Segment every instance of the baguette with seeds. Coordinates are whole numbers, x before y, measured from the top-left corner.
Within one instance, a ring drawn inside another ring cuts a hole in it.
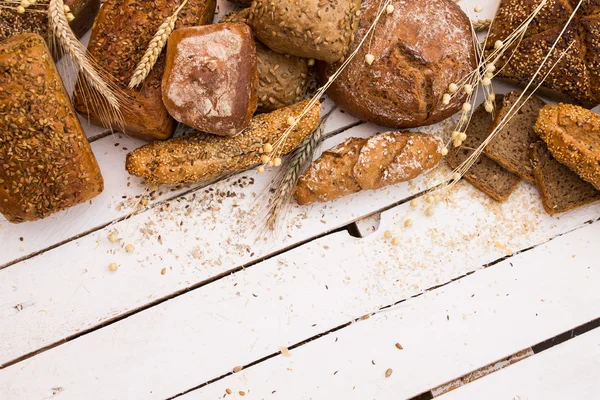
[[[235,137],[221,137],[199,133],[193,133],[183,137],[163,142],[155,142],[139,148],[128,154],[125,167],[129,173],[135,176],[146,178],[148,182],[156,184],[175,184],[207,181],[227,173],[244,170],[261,163],[261,153],[266,144],[275,144],[289,126],[288,122],[289,118],[298,118],[309,102],[305,101],[274,111],[268,114],[261,114],[254,117],[245,131]],[[281,155],[289,153],[317,128],[320,117],[320,105],[318,102],[304,117],[291,132],[280,150]]]

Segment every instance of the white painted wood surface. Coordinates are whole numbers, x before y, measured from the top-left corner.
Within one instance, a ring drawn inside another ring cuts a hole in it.
[[[423,192],[441,182],[448,172],[445,166],[417,180],[375,192],[365,192],[332,203],[303,208],[293,205],[279,235],[260,236],[259,229],[243,229],[261,217],[262,195],[275,170],[259,176],[252,170],[201,189],[197,186],[165,189],[148,198],[148,209],[137,205],[146,188],[138,178],[128,177],[123,167],[126,153],[141,145],[140,141],[84,124],[106,180],[106,192],[92,201],[36,223],[12,225],[0,219],[0,399],[166,399],[188,391],[184,399],[221,398],[229,386],[235,394],[243,390],[248,398],[403,398],[427,391],[578,325],[600,317],[597,288],[600,281],[594,237],[598,237],[600,223],[586,224],[600,219],[600,204],[591,205],[554,218],[544,213],[536,190],[523,182],[508,202],[499,205],[463,182],[432,218],[423,217]],[[387,129],[361,123],[337,110],[327,123],[325,131],[331,133],[322,148],[329,148],[351,136],[365,137]],[[494,389],[499,377],[480,380],[471,390],[480,395]],[[234,366],[255,364],[249,369],[194,390],[198,386],[229,373]],[[496,0],[488,0],[473,19],[492,17]],[[402,244],[394,248],[381,237],[388,228],[400,236]],[[416,226],[403,232],[402,221],[409,210]],[[343,228],[354,222],[362,239],[350,237]],[[291,358],[278,355],[281,346],[295,346]],[[571,362],[577,362],[582,345],[571,345]],[[420,206],[413,211],[404,201],[416,195]],[[115,231],[122,240],[117,244],[108,243],[107,235]],[[518,254],[486,269],[481,267],[514,253]],[[220,1],[220,16],[232,7],[227,1]],[[345,326],[363,315],[377,312],[376,316]],[[107,266],[114,262],[120,265],[117,273],[109,273]],[[508,92],[512,87],[496,84],[497,92]],[[136,247],[131,255],[123,250],[128,242]],[[430,132],[441,131],[440,125],[419,129]],[[381,313],[380,308],[407,300]],[[387,368],[395,370],[389,378],[383,377]],[[591,371],[600,374],[600,368],[589,363]],[[472,14],[474,4],[462,4]],[[381,213],[381,220],[364,216]],[[402,342],[404,351],[392,346]]]

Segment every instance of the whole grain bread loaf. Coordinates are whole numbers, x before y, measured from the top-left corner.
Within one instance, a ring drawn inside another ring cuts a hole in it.
[[[93,198],[103,191],[103,180],[100,170],[43,37],[36,34],[28,33],[14,36],[0,43],[0,124],[0,212],[12,223],[36,220]]]
[[[460,7],[450,0],[415,0],[411,1],[392,1],[394,12],[381,18],[367,44],[362,47],[356,56],[328,90],[328,95],[341,107],[357,118],[385,126],[403,128],[433,124],[447,118],[459,110],[467,96],[463,93],[454,95],[449,104],[443,105],[442,98],[451,83],[458,83],[475,68],[475,58],[469,20]],[[364,37],[375,18],[381,4],[380,0],[364,0],[362,6],[362,12],[353,50]],[[341,66],[340,62],[327,65],[320,63],[319,70],[322,84],[326,82]],[[365,56],[369,53],[375,57],[371,66],[365,62]]]
[[[17,3],[12,8],[6,7],[0,7],[0,41],[4,40],[12,36],[25,32],[36,33],[45,38],[48,43],[49,37],[47,11],[50,0],[37,0],[34,4],[30,5],[23,14],[19,14],[16,10]],[[90,29],[98,12],[100,5],[100,0],[65,0],[64,4],[70,8],[71,12],[75,18],[70,24],[71,28],[77,37],[80,37]]]
[[[490,133],[499,127],[503,120],[508,121],[495,135],[485,150],[486,155],[506,169],[530,183],[535,183],[529,155],[529,147],[539,139],[533,128],[540,112],[546,103],[535,95],[525,102],[527,95],[521,96],[523,92],[513,91],[504,97],[502,102],[497,109],[495,120],[490,129]],[[519,112],[515,111],[520,108]]]
[[[545,210],[552,215],[562,213],[582,206],[600,200],[600,191],[596,190],[591,184],[583,180],[576,174],[567,167],[558,162],[551,154],[543,140],[532,145],[530,152],[531,161],[535,178],[536,185],[540,193]]]
[[[174,31],[168,41],[166,66],[162,82],[163,101],[169,113],[178,121],[203,132],[224,136],[235,136],[244,130],[255,112],[257,104],[258,70],[255,44],[250,27],[242,23],[223,23],[221,24],[182,28]]]
[[[477,160],[470,168],[464,176],[468,182],[494,199],[498,201],[505,201],[516,188],[520,181],[519,177],[511,173],[489,158],[485,154],[481,154]],[[486,111],[483,103],[474,112],[466,132],[467,138],[460,147],[452,147],[449,151],[447,158],[448,164],[453,168],[457,168],[470,157],[474,150],[478,148],[488,137],[493,122],[492,115]],[[496,97],[496,104],[502,103],[503,97],[500,95]]]
[[[595,188],[600,190],[600,115],[579,106],[564,104],[546,106],[540,111],[538,120],[535,125],[535,131],[546,143],[554,158],[568,167],[586,181],[592,184]]]
[[[260,114],[254,117],[244,132],[235,137],[225,137],[210,135],[198,132],[167,141],[150,143],[127,154],[126,169],[131,175],[146,178],[148,182],[158,184],[176,184],[208,181],[227,173],[245,170],[261,163],[262,150],[266,144],[275,144],[289,127],[288,118],[298,118],[309,102],[309,100],[265,114]],[[291,132],[280,149],[280,154],[288,154],[317,128],[320,118],[320,104],[316,103],[299,122]]]
[[[358,25],[361,0],[305,0],[301,1],[293,0],[255,0],[252,4],[250,14],[249,23],[260,41],[276,52],[332,62],[342,60],[345,56],[354,39],[354,34]]]
[[[442,141],[437,137],[429,134],[406,132],[390,132],[378,134],[370,138],[350,138],[339,145],[325,152],[301,175],[294,193],[295,200],[302,206],[318,202],[328,202],[364,190],[373,190],[413,179],[424,172],[433,169],[441,159]]]
[[[124,130],[127,134],[147,140],[166,139],[173,135],[175,128],[175,122],[168,113],[162,101],[161,82],[166,62],[164,52],[159,58],[156,64],[144,82],[135,89],[128,89],[127,86],[137,65],[141,60],[152,38],[165,19],[172,15],[181,2],[177,0],[106,0],[103,5],[94,24],[88,47],[88,53],[109,73],[116,79],[124,94],[131,98],[131,104],[127,104],[122,108]],[[215,0],[190,0],[180,13],[175,28],[207,24],[212,22],[215,9]],[[101,97],[94,91],[88,92],[83,89],[80,76],[74,95],[76,109],[96,123],[101,124],[100,112],[103,103],[98,101]],[[111,128],[119,130],[121,126],[117,124]]]
[[[543,81],[543,87],[561,93],[582,104],[592,106],[600,103],[600,27],[600,4],[595,0],[585,0],[555,48],[547,62],[535,81],[535,85]],[[496,63],[499,77],[525,84],[529,82],[556,41],[579,0],[553,0],[547,2],[530,24],[522,39],[511,48],[507,49],[503,56]],[[520,26],[540,4],[542,0],[502,0],[488,39],[488,51],[492,50],[496,41],[504,40]],[[566,52],[562,60],[558,62],[562,52]]]

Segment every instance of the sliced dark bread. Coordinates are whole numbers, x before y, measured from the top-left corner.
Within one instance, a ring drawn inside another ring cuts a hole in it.
[[[512,107],[514,115],[495,136],[486,149],[486,155],[508,170],[531,183],[535,181],[529,157],[529,147],[539,139],[533,128],[540,110],[545,106],[545,102],[533,95],[527,102],[523,104],[519,111],[514,113],[520,105],[513,107],[517,103],[522,92],[514,91],[505,96],[496,113],[496,117],[489,133],[493,131],[509,113]],[[520,101],[523,102],[526,96]]]
[[[530,151],[531,162],[537,187],[540,193],[545,210],[552,215],[564,212],[600,200],[600,191],[596,190],[593,185],[583,180],[575,173],[554,158],[543,141],[539,141],[531,146]]]
[[[520,181],[520,178],[506,170],[489,158],[483,153],[463,177],[474,186],[494,199],[498,201],[505,201],[515,189]],[[451,148],[447,157],[447,161],[452,168],[456,168],[462,164],[487,137],[492,123],[492,115],[486,111],[482,104],[473,114],[469,126],[466,131],[467,137],[462,146],[458,148]],[[499,95],[497,99],[498,104],[503,100]]]

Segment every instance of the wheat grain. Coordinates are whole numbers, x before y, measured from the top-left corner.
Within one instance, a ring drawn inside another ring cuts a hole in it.
[[[174,29],[179,13],[187,3],[188,0],[184,0],[171,16],[166,19],[159,27],[147,48],[141,60],[136,67],[128,86],[129,88],[133,89],[144,81],[156,63],[169,37]]]

